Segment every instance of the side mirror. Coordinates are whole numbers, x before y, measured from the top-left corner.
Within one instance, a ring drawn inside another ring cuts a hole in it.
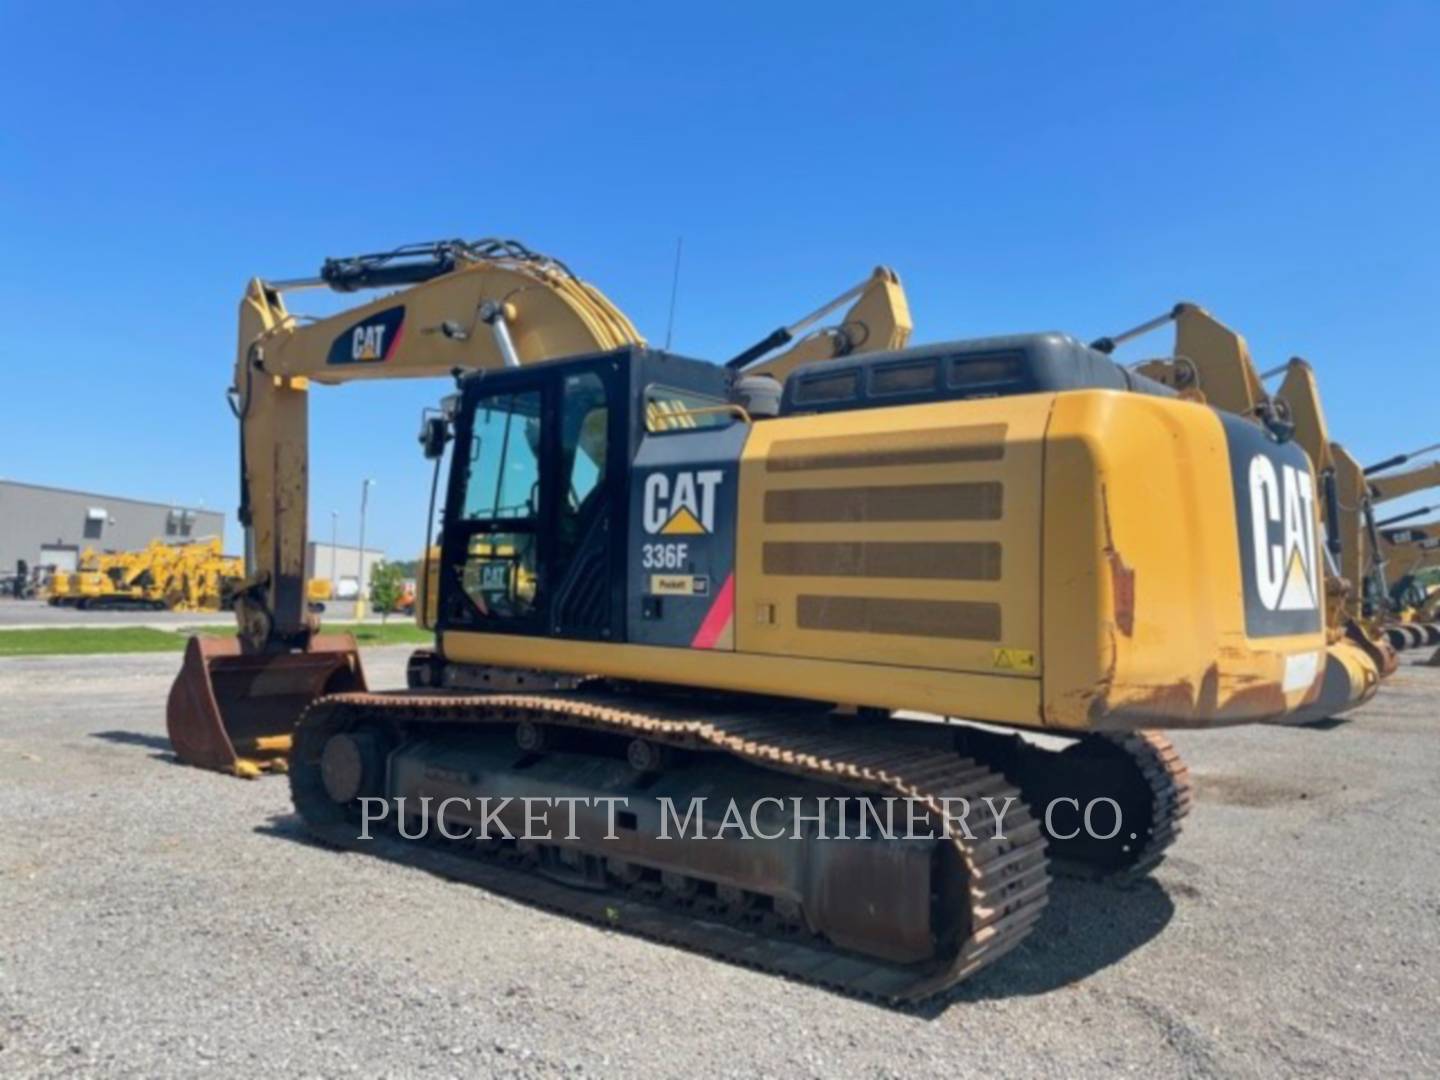
[[[419,440],[423,450],[424,457],[428,460],[437,460],[443,456],[445,448],[451,437],[448,419],[443,415],[427,409],[423,416]]]

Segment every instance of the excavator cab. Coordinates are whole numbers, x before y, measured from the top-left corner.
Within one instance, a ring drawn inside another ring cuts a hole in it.
[[[729,402],[731,375],[721,367],[642,348],[627,349],[468,378],[462,387],[441,546],[438,615],[440,629],[612,641],[626,641],[630,479],[628,467],[646,435],[657,425],[729,425],[738,411]]]

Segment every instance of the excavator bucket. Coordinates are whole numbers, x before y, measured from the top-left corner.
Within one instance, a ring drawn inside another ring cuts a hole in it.
[[[269,769],[285,770],[294,727],[305,708],[315,699],[326,694],[367,689],[355,639],[348,634],[314,636],[306,651],[274,654],[245,654],[238,638],[192,636],[188,641],[181,670],[171,688],[167,706],[167,729],[176,754],[184,763],[252,778]]]

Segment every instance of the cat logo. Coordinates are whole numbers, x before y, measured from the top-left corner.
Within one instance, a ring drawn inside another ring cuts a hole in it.
[[[357,362],[378,360],[384,356],[383,342],[387,327],[380,324],[355,327],[352,338],[352,359]]]
[[[339,335],[333,342],[327,357],[327,364],[345,364],[381,363],[393,356],[402,336],[404,323],[404,306],[387,309],[370,316]]]
[[[679,472],[673,475],[661,472],[649,473],[644,482],[643,523],[645,531],[650,534],[685,536],[704,535],[713,532],[717,489],[723,477],[723,471],[717,469]]]
[[[1275,461],[1263,454],[1251,459],[1249,470],[1250,513],[1256,587],[1260,603],[1270,612],[1306,612],[1318,610],[1320,597],[1315,526],[1313,481],[1308,472],[1284,463],[1277,474]]]

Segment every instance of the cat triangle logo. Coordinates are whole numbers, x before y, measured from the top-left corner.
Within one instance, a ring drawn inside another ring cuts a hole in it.
[[[687,507],[680,507],[671,517],[659,532],[664,535],[702,535],[707,531],[701,523]]]
[[[1289,611],[1308,611],[1316,609],[1318,605],[1310,587],[1310,582],[1304,561],[1298,548],[1292,548],[1287,573],[1276,610]]]
[[[650,474],[644,479],[642,520],[645,532],[651,535],[696,536],[711,534],[715,528],[717,493],[724,476],[723,470],[713,469],[670,473],[657,471]]]

